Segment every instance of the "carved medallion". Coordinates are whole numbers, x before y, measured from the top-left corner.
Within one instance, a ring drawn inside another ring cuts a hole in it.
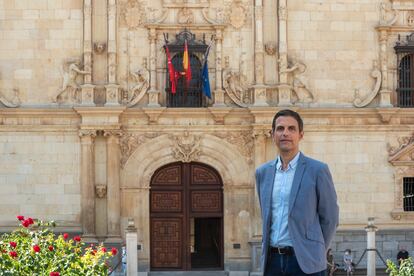
[[[137,28],[141,25],[146,22],[145,2],[137,0],[129,0],[125,3],[124,3],[121,9],[121,24],[126,26],[131,29]]]
[[[231,7],[230,16],[229,14],[230,23],[234,28],[238,29],[242,27],[245,24],[247,16],[247,12],[245,8],[243,7],[243,3],[239,0],[235,1],[234,0],[234,4]]]
[[[190,135],[186,131],[183,136],[171,135],[169,136],[173,143],[173,150],[172,148],[174,158],[182,162],[187,163],[194,161],[198,159],[201,153],[200,143],[201,137],[196,135]]]

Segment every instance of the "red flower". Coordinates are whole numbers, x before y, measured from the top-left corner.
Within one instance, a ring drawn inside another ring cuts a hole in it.
[[[49,276],[60,276],[60,273],[58,272],[50,272]]]
[[[17,215],[17,219],[20,221],[24,220],[24,216],[19,215],[18,217]]]
[[[15,248],[17,245],[17,243],[12,241],[9,243],[11,247]]]
[[[23,226],[27,228],[30,224],[31,223],[27,220],[23,220],[22,223]]]
[[[54,251],[54,247],[51,245],[49,246],[48,247],[49,251]]]
[[[107,252],[107,250],[104,246],[103,248],[101,248],[102,253],[103,252]]]
[[[40,252],[40,247],[37,245],[35,245],[32,247],[33,249],[36,253]]]
[[[81,240],[80,236],[76,236],[72,239],[75,241],[78,242],[82,241]]]
[[[17,257],[17,253],[15,251],[11,251],[10,250],[9,255],[14,258]]]
[[[63,236],[64,240],[68,239],[68,235],[69,237],[68,233],[64,233]]]
[[[27,217],[27,220],[31,226],[32,223],[33,225],[34,223],[33,219],[29,217],[28,219]]]
[[[94,255],[98,252],[95,250],[94,250],[92,252],[91,250],[91,255],[95,256]]]
[[[111,251],[112,255],[115,256],[118,252],[117,248],[112,248]]]

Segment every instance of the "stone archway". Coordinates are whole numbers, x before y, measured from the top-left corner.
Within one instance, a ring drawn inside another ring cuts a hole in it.
[[[151,180],[150,197],[150,260],[151,270],[174,269],[180,270],[207,269],[223,269],[223,193],[221,177],[215,169],[207,165],[196,162],[187,163],[175,162],[159,168],[154,174]]]

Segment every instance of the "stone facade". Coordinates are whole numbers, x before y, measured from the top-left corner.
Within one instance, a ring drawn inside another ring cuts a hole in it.
[[[277,155],[269,135],[272,117],[281,108],[292,107],[304,117],[305,135],[301,149],[306,154],[330,164],[340,204],[340,226],[333,248],[337,257],[348,246],[362,252],[365,242],[362,232],[368,217],[375,217],[381,239],[379,249],[385,258],[394,258],[399,243],[409,243],[407,247],[412,254],[412,212],[405,212],[402,203],[402,177],[414,177],[414,112],[412,108],[399,108],[397,102],[397,58],[393,48],[399,40],[414,32],[414,4],[407,0],[304,1],[300,0],[153,0],[70,0],[0,0],[0,228],[6,232],[15,226],[15,216],[20,214],[42,219],[55,219],[63,231],[82,232],[86,240],[121,244],[128,218],[134,219],[138,234],[140,270],[150,268],[150,221],[149,198],[151,178],[157,169],[169,163],[197,161],[212,166],[220,174],[223,184],[224,270],[257,271],[257,246],[261,238],[261,224],[254,184],[254,168]],[[165,35],[171,44],[182,31],[193,34],[198,42],[213,45],[208,58],[210,82],[213,98],[200,108],[168,108],[166,84],[168,79],[166,56],[163,48]]]

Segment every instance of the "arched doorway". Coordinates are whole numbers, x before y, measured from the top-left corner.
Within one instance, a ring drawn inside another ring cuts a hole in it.
[[[151,180],[150,197],[150,260],[151,270],[188,270],[223,269],[223,194],[221,177],[214,168],[204,164],[195,162],[187,163],[176,162],[159,168],[154,174]]]

